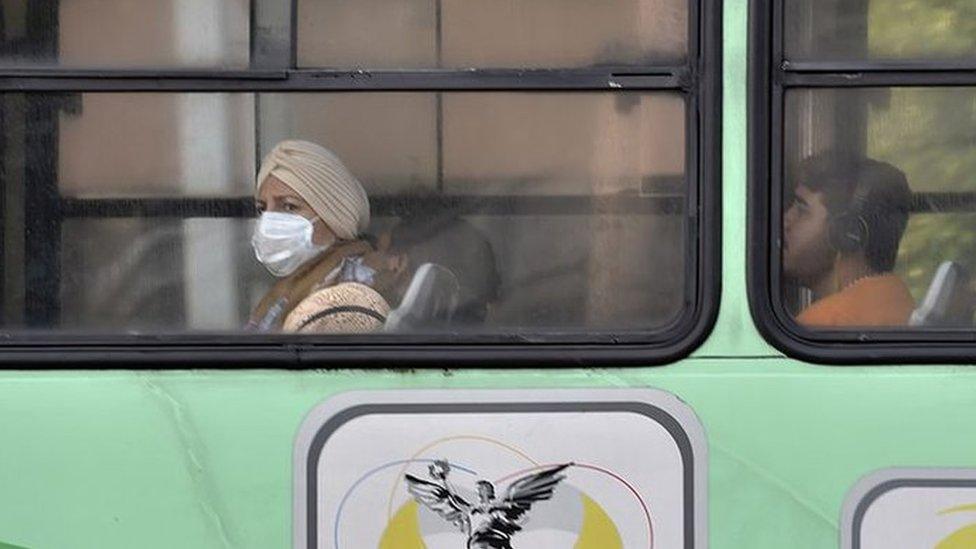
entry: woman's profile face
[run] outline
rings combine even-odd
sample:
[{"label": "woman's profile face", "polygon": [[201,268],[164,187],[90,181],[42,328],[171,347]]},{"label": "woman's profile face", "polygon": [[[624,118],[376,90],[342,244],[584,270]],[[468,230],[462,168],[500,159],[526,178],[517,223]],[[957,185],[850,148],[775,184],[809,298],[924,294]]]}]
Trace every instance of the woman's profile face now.
[{"label": "woman's profile face", "polygon": [[[271,174],[265,180],[261,187],[255,203],[256,208],[259,213],[267,211],[299,215],[314,222],[319,217],[304,199],[282,181]],[[336,236],[323,220],[318,220],[313,226],[313,243],[320,245],[328,244],[337,240]]]}]

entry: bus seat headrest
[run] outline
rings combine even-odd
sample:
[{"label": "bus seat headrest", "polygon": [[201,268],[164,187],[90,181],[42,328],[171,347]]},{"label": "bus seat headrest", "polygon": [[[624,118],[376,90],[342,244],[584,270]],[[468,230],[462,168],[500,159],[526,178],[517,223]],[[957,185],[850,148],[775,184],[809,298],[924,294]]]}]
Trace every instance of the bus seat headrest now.
[{"label": "bus seat headrest", "polygon": [[976,304],[970,285],[970,277],[964,266],[952,261],[944,261],[938,267],[925,296],[920,305],[911,315],[908,325],[923,327],[971,327],[974,308]]},{"label": "bus seat headrest", "polygon": [[389,313],[383,330],[387,332],[398,332],[440,327],[444,327],[450,323],[458,304],[459,294],[459,286],[458,279],[452,271],[438,264],[427,263],[420,266],[414,274],[401,302],[397,308]]}]

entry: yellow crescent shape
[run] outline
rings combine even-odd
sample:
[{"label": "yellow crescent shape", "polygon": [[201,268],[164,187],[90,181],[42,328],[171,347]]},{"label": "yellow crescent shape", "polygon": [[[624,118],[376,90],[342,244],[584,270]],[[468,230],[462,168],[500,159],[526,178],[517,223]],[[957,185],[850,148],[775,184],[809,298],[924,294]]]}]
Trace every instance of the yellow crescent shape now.
[{"label": "yellow crescent shape", "polygon": [[414,500],[402,506],[388,524],[381,538],[378,549],[426,549],[419,526],[418,505]]},{"label": "yellow crescent shape", "polygon": [[976,504],[966,504],[946,509],[939,511],[938,515],[943,515],[960,512],[976,511]]},{"label": "yellow crescent shape", "polygon": [[612,520],[602,508],[587,495],[580,493],[583,505],[583,518],[580,532],[574,549],[623,549],[623,545],[616,527]]},{"label": "yellow crescent shape", "polygon": [[970,549],[976,546],[976,525],[970,525],[955,532],[948,537],[937,544],[935,549]]}]

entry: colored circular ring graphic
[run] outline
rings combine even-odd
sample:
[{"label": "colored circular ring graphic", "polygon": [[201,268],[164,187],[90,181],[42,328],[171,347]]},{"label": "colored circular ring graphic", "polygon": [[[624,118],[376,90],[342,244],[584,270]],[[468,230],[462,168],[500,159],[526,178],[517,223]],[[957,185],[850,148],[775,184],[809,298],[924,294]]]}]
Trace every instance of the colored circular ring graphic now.
[{"label": "colored circular ring graphic", "polygon": [[[334,539],[335,549],[339,549],[339,521],[346,502],[359,485],[371,476],[390,467],[401,465],[401,471],[396,475],[387,506],[387,518],[392,517],[392,508],[396,492],[409,465],[413,463],[434,463],[434,459],[419,459],[418,456],[431,449],[444,443],[459,440],[475,440],[492,444],[506,449],[532,464],[532,467],[511,473],[495,480],[496,484],[517,476],[551,466],[556,464],[542,465],[516,447],[491,438],[477,435],[457,435],[436,440],[421,448],[408,459],[393,461],[372,469],[359,478],[347,491],[340,502],[335,518]],[[573,467],[591,470],[610,477],[630,491],[641,507],[647,525],[648,549],[654,549],[654,534],[653,521],[647,504],[636,489],[623,477],[613,471],[594,465],[573,462]],[[478,475],[473,469],[451,463],[452,467],[474,476]]]}]

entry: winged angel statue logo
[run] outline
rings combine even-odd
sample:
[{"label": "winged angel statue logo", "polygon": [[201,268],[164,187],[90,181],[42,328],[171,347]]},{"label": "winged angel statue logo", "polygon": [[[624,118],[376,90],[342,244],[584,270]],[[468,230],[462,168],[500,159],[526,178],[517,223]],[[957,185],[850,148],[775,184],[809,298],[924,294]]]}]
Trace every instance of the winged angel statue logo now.
[{"label": "winged angel statue logo", "polygon": [[446,460],[437,460],[428,469],[432,481],[424,480],[409,474],[405,475],[409,492],[418,503],[428,508],[456,526],[467,537],[467,549],[513,549],[511,538],[520,531],[533,504],[550,499],[556,487],[565,477],[562,472],[572,464],[555,465],[522,477],[509,484],[502,498],[496,498],[495,487],[490,481],[482,480],[477,482],[478,502],[470,503],[460,496],[448,480],[450,465]]}]

